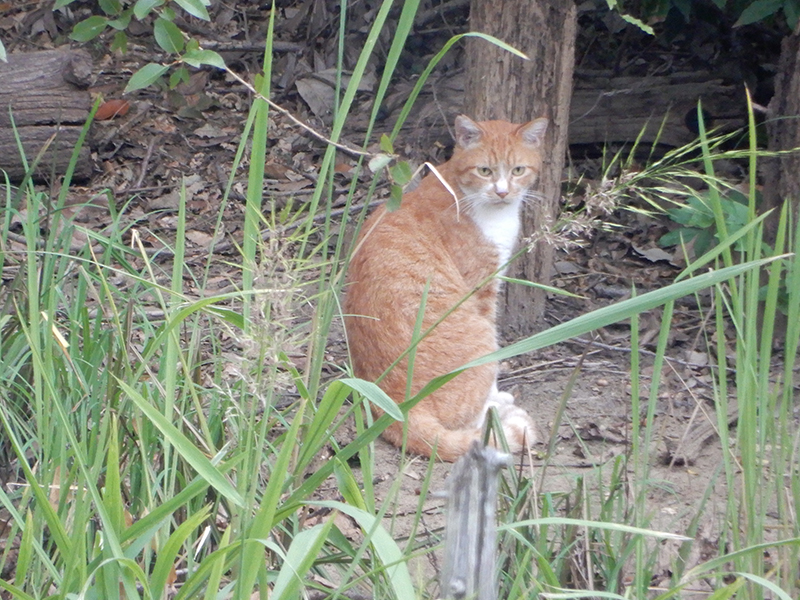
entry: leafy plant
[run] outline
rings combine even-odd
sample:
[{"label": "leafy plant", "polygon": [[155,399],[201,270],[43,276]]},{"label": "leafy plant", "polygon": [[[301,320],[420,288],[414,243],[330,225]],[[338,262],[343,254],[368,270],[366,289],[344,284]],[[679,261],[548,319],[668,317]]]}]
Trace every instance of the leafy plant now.
[{"label": "leafy plant", "polygon": [[[171,64],[175,67],[168,82],[171,88],[189,80],[189,72],[185,65],[196,67],[206,65],[224,68],[224,63],[218,54],[200,48],[199,42],[180,29],[174,22],[179,10],[193,17],[208,21],[210,17],[206,7],[211,4],[211,0],[137,0],[132,3],[119,0],[99,0],[98,5],[103,14],[93,15],[76,24],[70,38],[83,43],[91,41],[110,29],[116,31],[109,49],[126,52],[128,43],[127,30],[133,19],[145,23],[152,23],[153,38],[160,49],[174,58]],[[160,80],[170,69],[170,65],[150,63],[135,72],[125,91],[129,91],[148,86]],[[53,10],[57,10],[72,4],[76,0],[56,0]]]},{"label": "leafy plant", "polygon": [[[662,247],[692,245],[695,255],[702,255],[724,238],[717,229],[709,192],[701,192],[685,199],[683,205],[665,210],[666,214],[675,222],[682,226],[671,231],[660,238],[658,242]],[[734,233],[750,222],[747,196],[735,189],[730,188],[720,195],[719,201],[728,233]],[[743,242],[739,241],[734,248],[738,251],[743,250]]]}]

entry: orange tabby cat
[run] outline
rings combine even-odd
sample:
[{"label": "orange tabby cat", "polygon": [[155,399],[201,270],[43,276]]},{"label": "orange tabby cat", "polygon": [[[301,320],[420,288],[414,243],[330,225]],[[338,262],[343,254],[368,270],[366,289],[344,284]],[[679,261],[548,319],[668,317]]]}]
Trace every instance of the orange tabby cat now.
[{"label": "orange tabby cat", "polygon": [[[456,148],[452,158],[437,170],[457,195],[457,201],[433,173],[426,176],[415,190],[403,196],[400,209],[391,213],[380,207],[365,223],[359,240],[360,244],[350,263],[345,304],[347,334],[356,376],[375,382],[410,344],[426,284],[428,289],[421,331],[428,328],[465,297],[470,296],[418,344],[409,394],[414,395],[429,381],[497,349],[496,300],[499,284],[496,278],[480,285],[509,260],[520,230],[520,207],[527,197],[532,197],[542,163],[542,144],[548,121],[542,117],[521,126],[502,121],[475,122],[463,115],[455,120]],[[524,410],[514,405],[513,395],[497,389],[497,363],[470,368],[410,409],[407,421],[407,449],[429,457],[435,444],[438,457],[451,462],[467,451],[472,441],[479,438],[488,408],[497,408],[510,449],[517,451],[535,439],[533,422]],[[405,358],[378,383],[396,403],[406,399],[408,363]],[[383,436],[398,447],[403,441],[403,422],[394,422]]]}]

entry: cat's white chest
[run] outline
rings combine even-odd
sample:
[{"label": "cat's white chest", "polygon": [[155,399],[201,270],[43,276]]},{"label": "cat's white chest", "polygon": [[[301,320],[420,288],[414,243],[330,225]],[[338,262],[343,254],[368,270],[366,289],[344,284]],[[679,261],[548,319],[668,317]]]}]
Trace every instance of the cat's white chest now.
[{"label": "cat's white chest", "polygon": [[478,227],[484,235],[497,249],[499,257],[498,266],[503,265],[508,261],[517,242],[521,227],[520,216],[520,203],[513,202],[506,205],[497,205],[487,204],[475,206],[471,212],[471,216]]}]

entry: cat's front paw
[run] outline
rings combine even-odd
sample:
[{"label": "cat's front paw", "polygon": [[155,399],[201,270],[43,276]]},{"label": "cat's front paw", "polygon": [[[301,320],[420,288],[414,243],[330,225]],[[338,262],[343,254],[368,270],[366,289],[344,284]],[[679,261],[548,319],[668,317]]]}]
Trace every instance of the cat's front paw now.
[{"label": "cat's front paw", "polygon": [[531,418],[524,409],[512,404],[505,404],[497,408],[505,437],[511,452],[517,452],[521,450],[525,447],[529,447],[537,441],[536,426]]}]

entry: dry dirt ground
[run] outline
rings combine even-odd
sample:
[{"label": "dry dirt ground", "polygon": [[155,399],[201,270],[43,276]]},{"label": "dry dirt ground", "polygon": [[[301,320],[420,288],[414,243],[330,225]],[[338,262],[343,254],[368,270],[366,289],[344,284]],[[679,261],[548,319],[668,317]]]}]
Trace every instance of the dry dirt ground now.
[{"label": "dry dirt ground", "polygon": [[[220,266],[238,256],[231,241],[241,241],[247,158],[236,174],[230,201],[223,207],[223,231],[215,231],[222,198],[250,102],[247,90],[218,72],[199,71],[176,91],[152,87],[130,96],[131,111],[123,117],[95,124],[92,145],[96,174],[71,193],[75,206],[91,200],[77,216],[85,226],[102,230],[110,221],[109,198],[124,215],[123,222],[136,226],[147,248],[163,248],[162,239],[174,238],[179,184],[184,177],[188,194],[188,265],[203,267],[212,240]],[[631,415],[629,333],[626,326],[608,327],[591,338],[540,351],[505,365],[501,388],[511,390],[539,423],[542,443],[551,435],[557,407],[585,351],[557,433],[555,450],[542,489],[555,492],[572,490],[578,477],[607,472],[616,456],[630,452],[630,423],[642,415]],[[690,301],[677,306],[668,353],[671,359],[661,376],[651,476],[654,482],[649,499],[654,528],[683,533],[719,464],[722,451],[711,427],[714,420],[706,349],[703,343],[704,312]],[[546,323],[553,325],[625,297],[634,284],[641,293],[667,283],[677,273],[668,256],[654,251],[655,241],[668,230],[668,224],[619,210],[612,218],[619,227],[611,232],[598,232],[584,249],[558,254],[556,284],[585,298],[581,300],[550,299]],[[314,187],[321,145],[278,115],[273,115],[270,133],[265,198],[280,208],[288,199],[307,200]],[[320,33],[315,47],[297,50],[288,43],[277,55],[275,97],[312,126],[325,129],[324,107],[312,108],[303,98],[296,83],[320,71],[330,61],[331,43]],[[415,514],[426,460],[401,460],[396,449],[376,441],[376,492],[382,500],[399,477],[401,484],[396,517]],[[152,58],[152,41],[132,37],[128,55],[112,54],[95,45],[96,83],[92,92],[118,98],[132,72]],[[411,122],[399,150],[415,162],[443,160],[449,133],[444,119]],[[0,24],[8,30],[38,29],[37,46],[53,46],[53,29],[65,26],[49,22],[46,12],[30,13]],[[720,481],[706,507],[707,521],[700,529],[698,548],[715,546],[715,522],[721,518],[727,492]],[[227,51],[225,58],[238,72],[256,72],[260,58],[257,46]],[[656,310],[642,317],[643,371],[648,374],[648,357],[661,320]],[[341,155],[336,166],[336,194],[342,204],[352,177],[353,158]],[[442,524],[441,499],[426,499],[422,528],[434,537]],[[220,267],[202,293],[217,293],[231,284],[227,267]],[[418,114],[442,115],[435,81]],[[357,146],[366,122],[357,115],[345,130],[345,139]],[[534,477],[540,477],[545,445],[540,443],[525,464]],[[226,12],[218,20],[213,39],[220,41],[227,27],[243,26]],[[580,171],[599,178],[597,160],[571,164],[570,174]],[[665,577],[676,547],[665,543],[659,568]],[[434,466],[434,489],[441,489],[450,465]],[[458,53],[443,64],[439,74],[460,72]],[[413,79],[405,77],[392,89],[399,99],[406,94]],[[342,341],[334,336],[332,343],[333,362],[341,361]],[[396,519],[392,526],[399,537],[406,533],[410,520]],[[358,97],[356,115],[367,114],[368,93]],[[421,569],[426,578],[436,571],[435,559],[427,559]],[[458,30],[440,25],[439,38]],[[378,123],[379,132],[392,126],[389,120]],[[297,15],[291,2],[284,16]],[[406,65],[406,73],[414,73],[418,65]],[[313,14],[306,26],[314,32]],[[646,399],[648,379],[641,390]],[[31,50],[23,45],[8,49]]]}]

